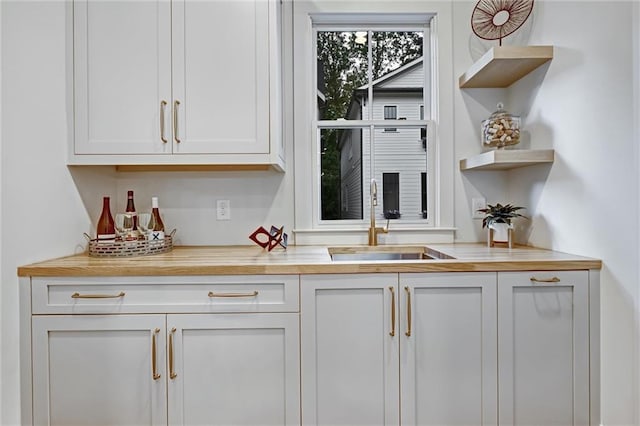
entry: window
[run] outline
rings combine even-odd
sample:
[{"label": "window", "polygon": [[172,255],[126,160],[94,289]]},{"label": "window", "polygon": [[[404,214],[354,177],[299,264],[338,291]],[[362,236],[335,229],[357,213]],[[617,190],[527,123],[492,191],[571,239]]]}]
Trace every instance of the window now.
[{"label": "window", "polygon": [[[392,0],[365,2],[346,0],[335,2],[309,1],[282,4],[291,10],[293,19],[285,22],[292,36],[293,49],[283,49],[283,56],[296,67],[285,67],[285,102],[292,102],[292,134],[295,188],[294,232],[296,244],[360,244],[366,236],[370,215],[370,184],[372,177],[378,183],[379,201],[374,212],[376,218],[383,219],[383,173],[399,172],[401,218],[395,220],[391,231],[395,242],[408,243],[418,238],[426,242],[450,242],[454,239],[455,157],[453,117],[456,81],[453,66],[453,12],[448,2],[396,2]],[[384,53],[390,51],[378,37],[406,32],[417,33],[416,38],[422,37],[422,57],[406,57],[407,61],[394,63],[381,75],[374,70],[385,61]],[[345,191],[348,176],[348,213],[325,208],[323,198]],[[352,132],[352,158],[343,157],[338,140],[338,132]],[[427,173],[426,186],[429,217],[422,219],[421,175]],[[384,120],[384,105],[397,107],[397,120]],[[317,42],[322,38],[336,42],[324,52]],[[348,50],[355,53],[345,61],[333,53]],[[397,87],[409,77],[421,87]],[[420,91],[423,97],[415,103],[404,103]],[[426,151],[422,146],[421,132],[427,135]],[[420,105],[424,106],[424,120],[419,120]],[[392,126],[397,132],[383,132]],[[338,194],[337,205],[341,208],[341,198]]]},{"label": "window", "polygon": [[[320,189],[319,224],[330,221],[366,220],[370,214],[369,203],[370,183],[373,178],[383,189],[383,202],[376,207],[375,215],[400,218],[400,174],[383,172],[390,169],[413,171],[417,174],[427,171],[427,154],[420,144],[420,136],[428,121],[416,117],[398,117],[398,110],[415,111],[431,97],[431,86],[426,83],[431,58],[423,53],[429,49],[425,39],[428,34],[428,19],[420,25],[395,23],[391,25],[376,23],[369,24],[317,23],[313,26],[315,35],[316,73],[313,90],[318,95],[314,102],[318,119],[315,123],[320,153],[319,185]],[[420,205],[418,189],[407,193],[407,202],[416,213]],[[420,214],[412,214],[406,220],[422,220]]]},{"label": "window", "polygon": [[[397,106],[384,106],[384,119],[387,120],[396,120],[397,118]],[[395,128],[385,128],[384,131],[389,132],[394,132],[398,130]]]},{"label": "window", "polygon": [[421,174],[421,213],[423,218],[426,219],[428,218],[427,187],[427,175],[424,171]]},{"label": "window", "polygon": [[399,173],[383,173],[383,212],[385,219],[399,219],[401,215],[400,212],[400,196]]},{"label": "window", "polygon": [[[427,131],[426,127],[424,127],[420,129],[420,139],[422,144],[422,148],[426,151],[427,147]],[[420,106],[419,114],[420,120],[424,120],[424,105]]]}]

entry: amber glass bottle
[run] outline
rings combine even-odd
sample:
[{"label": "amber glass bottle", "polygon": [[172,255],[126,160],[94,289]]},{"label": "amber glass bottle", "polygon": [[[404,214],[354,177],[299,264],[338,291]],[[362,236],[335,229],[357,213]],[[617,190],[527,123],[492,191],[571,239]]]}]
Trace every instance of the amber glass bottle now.
[{"label": "amber glass bottle", "polygon": [[97,239],[99,243],[105,243],[114,242],[116,237],[115,226],[114,220],[111,213],[110,208],[110,197],[103,197],[103,205],[102,212],[97,224],[96,235],[97,233]]},{"label": "amber glass bottle", "polygon": [[152,197],[152,210],[151,215],[152,213],[153,228],[150,233],[150,238],[153,242],[153,240],[164,240],[164,232],[165,230],[163,222],[161,218],[158,206],[158,197]]}]

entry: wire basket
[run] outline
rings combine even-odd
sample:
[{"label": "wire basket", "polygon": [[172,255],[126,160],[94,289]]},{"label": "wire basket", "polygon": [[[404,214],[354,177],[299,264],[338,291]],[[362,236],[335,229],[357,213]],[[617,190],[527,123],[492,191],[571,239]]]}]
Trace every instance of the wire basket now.
[{"label": "wire basket", "polygon": [[88,234],[84,234],[89,241],[87,250],[90,257],[124,257],[143,256],[164,253],[171,251],[173,247],[173,238],[176,231],[175,229],[170,233],[165,235],[164,239],[156,241],[144,240],[124,241],[104,242],[100,242],[96,239],[92,239]]}]

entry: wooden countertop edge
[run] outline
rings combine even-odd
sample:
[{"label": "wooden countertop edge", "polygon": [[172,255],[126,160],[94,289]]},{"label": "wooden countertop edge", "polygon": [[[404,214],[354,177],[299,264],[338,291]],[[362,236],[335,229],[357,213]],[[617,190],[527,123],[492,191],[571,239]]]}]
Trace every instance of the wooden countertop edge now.
[{"label": "wooden countertop edge", "polygon": [[225,265],[164,265],[123,267],[110,265],[98,266],[46,266],[30,265],[17,268],[18,277],[109,276],[166,276],[227,275],[325,274],[378,273],[445,272],[490,272],[535,270],[540,271],[602,269],[601,260],[511,260],[493,261],[467,260],[451,259],[453,260],[419,261],[336,262],[304,264],[247,264]]}]

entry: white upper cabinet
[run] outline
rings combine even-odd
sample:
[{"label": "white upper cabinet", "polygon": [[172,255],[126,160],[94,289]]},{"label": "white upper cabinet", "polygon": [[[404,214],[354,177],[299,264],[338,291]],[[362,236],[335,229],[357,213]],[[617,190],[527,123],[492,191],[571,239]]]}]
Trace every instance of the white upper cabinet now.
[{"label": "white upper cabinet", "polygon": [[245,165],[283,167],[281,64],[281,9],[277,0],[223,1],[211,0],[137,1],[117,2],[74,0],[74,144],[70,157],[70,164],[158,165]]},{"label": "white upper cabinet", "polygon": [[171,6],[167,1],[112,2],[79,0],[74,2],[74,72],[75,154],[138,154],[171,153],[171,145],[161,143],[160,103],[171,101]]}]

